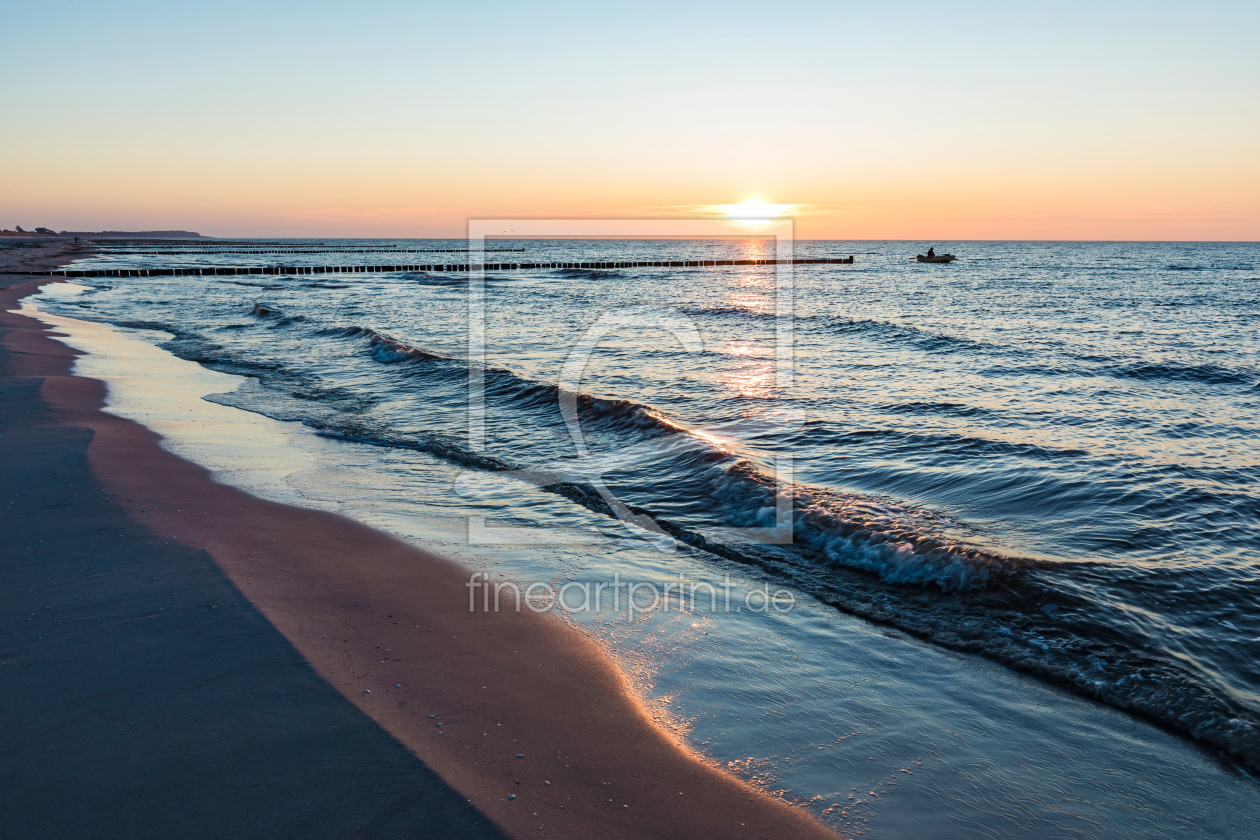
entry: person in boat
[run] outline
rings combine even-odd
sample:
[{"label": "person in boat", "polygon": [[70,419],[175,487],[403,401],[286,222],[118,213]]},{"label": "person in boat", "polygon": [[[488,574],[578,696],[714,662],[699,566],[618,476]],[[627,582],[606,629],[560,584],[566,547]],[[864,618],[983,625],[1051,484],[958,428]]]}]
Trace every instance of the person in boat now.
[{"label": "person in boat", "polygon": [[929,248],[927,253],[927,257],[931,258],[936,256],[935,253],[934,246]]}]

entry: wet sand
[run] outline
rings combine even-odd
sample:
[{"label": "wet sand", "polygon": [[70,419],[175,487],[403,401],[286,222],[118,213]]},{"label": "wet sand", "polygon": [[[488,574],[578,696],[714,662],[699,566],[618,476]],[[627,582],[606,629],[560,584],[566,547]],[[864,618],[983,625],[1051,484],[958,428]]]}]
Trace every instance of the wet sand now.
[{"label": "wet sand", "polygon": [[[0,317],[0,494],[6,523],[0,639],[0,703],[14,733],[0,753],[0,834],[18,836],[477,836],[558,837],[834,837],[811,817],[699,761],[652,722],[619,673],[590,639],[555,619],[528,612],[469,613],[465,569],[339,516],[270,503],[212,481],[204,470],[160,449],[157,436],[138,424],[103,413],[104,385],[69,374],[74,354],[35,320],[5,312]],[[0,311],[36,288],[32,281],[0,292]]]}]

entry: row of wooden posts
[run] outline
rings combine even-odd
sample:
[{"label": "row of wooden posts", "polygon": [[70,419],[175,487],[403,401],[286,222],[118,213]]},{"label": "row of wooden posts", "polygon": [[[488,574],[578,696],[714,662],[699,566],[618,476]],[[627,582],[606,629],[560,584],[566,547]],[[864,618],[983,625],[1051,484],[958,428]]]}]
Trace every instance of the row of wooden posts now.
[{"label": "row of wooden posts", "polygon": [[208,276],[333,274],[346,273],[374,273],[408,271],[449,272],[528,270],[535,269],[608,270],[625,268],[660,267],[753,266],[791,264],[853,264],[855,258],[834,258],[734,260],[644,261],[498,263],[477,264],[473,263],[367,266],[215,266],[172,268],[87,269],[83,270],[60,269],[38,272],[2,272],[13,273],[74,277]]}]

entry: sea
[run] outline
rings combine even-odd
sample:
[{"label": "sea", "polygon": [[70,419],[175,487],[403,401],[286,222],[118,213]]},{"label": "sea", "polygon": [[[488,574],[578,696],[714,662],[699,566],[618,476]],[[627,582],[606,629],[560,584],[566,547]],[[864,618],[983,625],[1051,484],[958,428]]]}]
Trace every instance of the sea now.
[{"label": "sea", "polygon": [[[877,837],[1246,837],[1260,813],[1260,256],[1257,243],[915,242],[716,240],[491,240],[470,256],[468,240],[292,240],[109,243],[70,269],[269,266],[267,275],[86,277],[47,287],[31,304],[60,325],[111,385],[111,409],[162,430],[167,446],[259,496],[336,511],[463,562],[485,582],[559,595],[549,609],[602,642],[661,721],[689,750],[815,813],[847,835]],[[265,459],[233,454],[233,437],[159,419],[160,383],[137,384],[155,353],[182,364],[193,408],[272,436]],[[598,583],[625,584],[623,601],[589,604]],[[746,264],[784,258],[854,257],[853,264]],[[956,262],[924,265],[913,258],[933,245]],[[293,266],[364,266],[364,271],[305,274]],[[746,263],[618,268],[621,262]],[[565,268],[505,269],[495,263],[565,263]],[[478,261],[486,270],[436,270]]]}]

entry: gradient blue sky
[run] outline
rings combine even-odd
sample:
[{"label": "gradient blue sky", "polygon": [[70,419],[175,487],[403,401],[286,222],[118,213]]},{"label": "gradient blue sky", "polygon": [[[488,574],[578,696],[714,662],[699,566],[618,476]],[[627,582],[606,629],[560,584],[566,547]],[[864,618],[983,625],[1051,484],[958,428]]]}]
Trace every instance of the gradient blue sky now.
[{"label": "gradient blue sky", "polygon": [[461,235],[468,217],[705,215],[711,206],[750,198],[796,205],[800,235],[823,237],[1260,239],[1260,3],[1063,3],[1023,9],[1008,3],[652,3],[612,6],[577,4],[254,3],[166,4],[143,2],[30,4],[0,1],[0,224],[83,229],[189,228],[216,235]]}]

